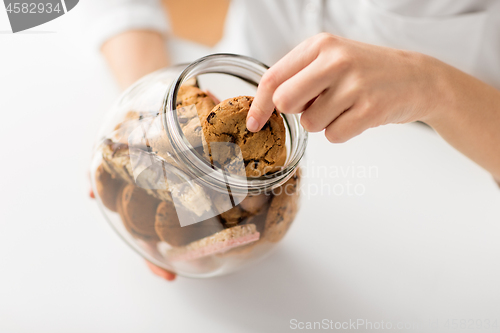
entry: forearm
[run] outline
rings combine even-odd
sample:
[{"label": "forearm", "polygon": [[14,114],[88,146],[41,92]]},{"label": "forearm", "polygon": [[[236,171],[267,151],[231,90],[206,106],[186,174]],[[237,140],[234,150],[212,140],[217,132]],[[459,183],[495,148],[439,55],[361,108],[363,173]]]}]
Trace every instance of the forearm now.
[{"label": "forearm", "polygon": [[102,47],[102,52],[117,81],[121,88],[126,88],[138,79],[147,74],[164,67],[168,66],[169,60],[165,45],[164,37],[158,32],[143,30],[135,30],[123,33],[112,38],[105,43]]},{"label": "forearm", "polygon": [[445,64],[435,62],[434,73],[438,91],[441,98],[434,109],[423,120],[431,126],[450,144],[487,170],[498,180],[500,179],[500,91],[473,77]]}]

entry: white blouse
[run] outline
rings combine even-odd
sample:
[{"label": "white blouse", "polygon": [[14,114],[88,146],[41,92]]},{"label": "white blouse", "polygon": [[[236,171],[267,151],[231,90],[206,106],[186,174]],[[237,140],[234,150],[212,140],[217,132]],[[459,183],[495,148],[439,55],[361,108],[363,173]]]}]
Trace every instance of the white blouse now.
[{"label": "white blouse", "polygon": [[[229,52],[249,55],[269,65],[274,63],[304,39],[321,32],[326,32],[373,44],[421,52],[435,57],[477,77],[482,80],[500,89],[500,0],[232,0],[227,17],[224,37],[215,50],[221,52]],[[91,29],[96,44],[101,43],[112,36],[128,29],[141,28],[153,29],[168,34],[169,26],[163,14],[160,0],[86,0],[87,6],[93,14]]]}]

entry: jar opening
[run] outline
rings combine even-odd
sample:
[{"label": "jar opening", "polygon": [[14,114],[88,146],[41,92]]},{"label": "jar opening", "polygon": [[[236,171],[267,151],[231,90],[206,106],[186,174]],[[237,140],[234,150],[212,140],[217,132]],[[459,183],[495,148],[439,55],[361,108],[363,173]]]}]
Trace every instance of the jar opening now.
[{"label": "jar opening", "polygon": [[235,77],[256,87],[268,67],[255,59],[235,54],[214,54],[199,59],[186,67],[171,85],[165,96],[162,109],[164,128],[177,156],[184,164],[191,177],[195,178],[213,188],[226,190],[230,186],[231,192],[235,194],[258,193],[271,190],[282,184],[292,176],[304,153],[307,142],[307,133],[300,124],[299,116],[294,114],[281,114],[284,121],[287,134],[287,144],[288,152],[286,161],[281,169],[275,172],[254,178],[250,178],[238,172],[229,173],[224,169],[215,165],[202,156],[197,149],[193,147],[182,131],[176,106],[179,89],[186,81],[204,74],[223,74]]}]

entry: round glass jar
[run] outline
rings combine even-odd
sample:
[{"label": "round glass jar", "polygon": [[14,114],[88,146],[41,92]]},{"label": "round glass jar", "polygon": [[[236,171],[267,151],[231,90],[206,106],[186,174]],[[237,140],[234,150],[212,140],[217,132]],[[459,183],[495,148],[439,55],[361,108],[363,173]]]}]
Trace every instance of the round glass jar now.
[{"label": "round glass jar", "polygon": [[[245,144],[230,137],[213,142],[208,140],[205,126],[215,114],[212,110],[221,101],[236,97],[248,106],[255,94],[257,85],[268,67],[252,58],[229,54],[215,54],[200,59],[190,64],[178,65],[163,69],[144,77],[124,92],[109,112],[97,140],[91,166],[92,187],[102,211],[112,226],[127,243],[148,261],[160,267],[186,277],[209,277],[229,273],[264,257],[282,239],[296,215],[299,205],[300,161],[304,153],[307,141],[307,132],[301,127],[298,116],[275,113],[263,130],[269,132],[265,142],[247,131],[242,137]],[[266,157],[278,148],[283,151],[279,165],[265,160],[253,160],[248,157],[249,148],[264,151]],[[245,143],[255,138],[250,148]]]}]

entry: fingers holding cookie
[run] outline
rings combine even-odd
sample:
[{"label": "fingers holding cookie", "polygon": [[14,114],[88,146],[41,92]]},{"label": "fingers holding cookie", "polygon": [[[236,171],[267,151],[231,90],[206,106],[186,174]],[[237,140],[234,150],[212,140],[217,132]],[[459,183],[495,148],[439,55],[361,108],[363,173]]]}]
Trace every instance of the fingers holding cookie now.
[{"label": "fingers holding cookie", "polygon": [[251,96],[240,96],[225,100],[213,108],[202,121],[203,133],[207,143],[212,163],[225,165],[231,163],[238,154],[235,150],[222,145],[213,144],[219,142],[226,142],[238,146],[244,163],[247,177],[258,177],[277,170],[283,166],[286,160],[285,129],[282,117],[275,111],[261,131],[255,133],[247,130],[245,120],[253,100]]}]

